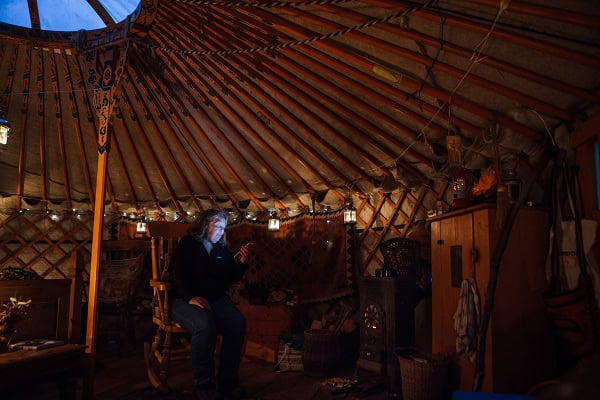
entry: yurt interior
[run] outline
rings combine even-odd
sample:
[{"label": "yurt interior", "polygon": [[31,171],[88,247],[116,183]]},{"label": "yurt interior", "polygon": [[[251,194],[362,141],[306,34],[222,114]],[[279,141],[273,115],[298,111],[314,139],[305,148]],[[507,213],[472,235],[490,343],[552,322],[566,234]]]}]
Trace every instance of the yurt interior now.
[{"label": "yurt interior", "polygon": [[600,3],[592,0],[0,0],[0,400],[387,400],[600,400],[600,334]]}]

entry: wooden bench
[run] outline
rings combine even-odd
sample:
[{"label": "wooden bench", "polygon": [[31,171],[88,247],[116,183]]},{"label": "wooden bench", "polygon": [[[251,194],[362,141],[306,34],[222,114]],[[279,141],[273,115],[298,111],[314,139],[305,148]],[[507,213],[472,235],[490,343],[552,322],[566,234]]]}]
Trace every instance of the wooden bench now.
[{"label": "wooden bench", "polygon": [[81,274],[83,263],[79,253],[73,253],[70,262],[68,279],[52,279],[0,281],[0,302],[7,302],[11,296],[23,300],[32,300],[27,317],[15,324],[16,331],[13,337],[13,341],[42,338],[63,340],[67,344],[42,350],[15,350],[0,354],[0,392],[7,390],[18,393],[19,387],[25,387],[45,379],[50,379],[56,382],[62,399],[74,399],[76,394],[76,386],[73,381],[82,373],[85,346],[80,344],[81,318],[82,292],[82,279]]}]

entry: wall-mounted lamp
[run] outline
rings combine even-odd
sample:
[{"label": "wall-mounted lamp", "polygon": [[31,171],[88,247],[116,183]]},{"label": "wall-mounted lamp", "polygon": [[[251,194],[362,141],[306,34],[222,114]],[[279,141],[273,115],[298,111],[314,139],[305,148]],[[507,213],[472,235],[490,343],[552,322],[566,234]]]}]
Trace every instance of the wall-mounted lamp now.
[{"label": "wall-mounted lamp", "polygon": [[0,144],[5,145],[7,144],[8,140],[8,133],[10,129],[10,125],[7,120],[6,120],[2,117],[0,117]]},{"label": "wall-mounted lamp", "polygon": [[280,221],[276,212],[277,211],[272,211],[270,214],[268,221],[268,231],[279,231],[280,227]]},{"label": "wall-mounted lamp", "polygon": [[344,210],[344,224],[356,224],[357,220],[356,210],[353,205],[352,202],[351,198],[348,198],[345,205]]}]

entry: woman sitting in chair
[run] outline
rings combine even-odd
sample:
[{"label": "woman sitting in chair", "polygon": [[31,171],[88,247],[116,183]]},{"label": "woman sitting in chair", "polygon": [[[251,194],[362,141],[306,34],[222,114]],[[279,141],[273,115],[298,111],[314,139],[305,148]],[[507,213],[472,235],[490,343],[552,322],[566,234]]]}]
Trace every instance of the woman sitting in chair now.
[{"label": "woman sitting in chair", "polygon": [[[247,267],[248,245],[243,246],[235,256],[231,254],[226,245],[225,229],[227,224],[227,215],[224,211],[210,210],[205,213],[199,223],[192,226],[186,236],[181,239],[174,253],[172,261],[172,301],[170,314],[172,319],[187,329],[192,333],[191,342],[192,362],[195,384],[195,396],[199,399],[215,399],[218,395],[225,399],[243,399],[246,393],[238,384],[238,373],[245,336],[246,322],[244,317],[226,293],[230,284],[240,281]],[[222,344],[220,352],[219,371],[215,377],[214,353],[218,334],[222,335]]]}]

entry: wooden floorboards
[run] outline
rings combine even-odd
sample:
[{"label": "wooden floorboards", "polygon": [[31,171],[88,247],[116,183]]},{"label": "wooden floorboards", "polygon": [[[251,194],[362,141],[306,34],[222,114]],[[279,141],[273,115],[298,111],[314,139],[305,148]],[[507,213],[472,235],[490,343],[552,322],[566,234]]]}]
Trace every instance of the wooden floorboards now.
[{"label": "wooden floorboards", "polygon": [[[94,385],[94,400],[193,400],[191,364],[185,361],[179,361],[171,366],[169,382],[173,390],[167,394],[162,394],[152,388],[146,376],[143,352],[141,348],[122,354],[110,349],[98,352]],[[351,400],[355,399],[378,400],[391,398],[380,379],[368,377],[368,384],[353,392],[343,393],[333,393],[329,387],[322,384],[326,377],[314,377],[301,372],[277,372],[272,364],[257,360],[244,359],[240,371],[240,383],[246,388],[249,400]],[[0,395],[1,400],[59,400],[58,390],[53,382],[41,382],[35,385],[17,389],[10,393]],[[333,376],[346,377],[354,377],[353,368],[345,368]],[[81,398],[81,379],[78,383],[78,397]]]}]

